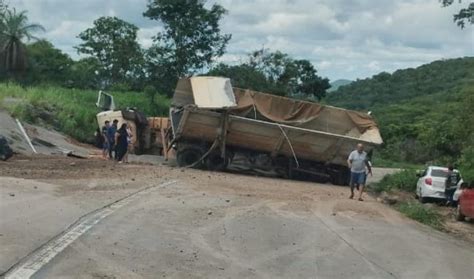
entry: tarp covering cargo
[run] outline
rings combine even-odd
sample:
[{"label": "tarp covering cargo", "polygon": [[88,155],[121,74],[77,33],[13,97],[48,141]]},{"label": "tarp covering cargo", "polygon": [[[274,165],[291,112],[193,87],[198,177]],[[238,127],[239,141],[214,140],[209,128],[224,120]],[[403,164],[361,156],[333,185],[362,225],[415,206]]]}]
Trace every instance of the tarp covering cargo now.
[{"label": "tarp covering cargo", "polygon": [[[377,129],[377,125],[370,115],[358,112],[327,106],[322,106],[316,103],[292,99],[244,89],[234,88],[238,106],[233,112],[238,115],[261,120],[265,120],[288,125],[327,132],[358,137],[372,129]],[[374,138],[373,141],[377,143],[379,139]]]},{"label": "tarp covering cargo", "polygon": [[[237,88],[233,88],[237,106],[230,109],[232,114],[254,119],[273,122],[318,131],[361,139],[360,140],[377,144],[381,144],[382,142],[377,125],[370,115],[364,113],[342,109],[330,106],[322,106],[316,103],[291,99],[259,92]],[[182,79],[178,82],[173,101],[173,105],[181,107],[187,105],[195,105],[196,93],[193,97],[193,89],[191,85],[191,79]]]}]

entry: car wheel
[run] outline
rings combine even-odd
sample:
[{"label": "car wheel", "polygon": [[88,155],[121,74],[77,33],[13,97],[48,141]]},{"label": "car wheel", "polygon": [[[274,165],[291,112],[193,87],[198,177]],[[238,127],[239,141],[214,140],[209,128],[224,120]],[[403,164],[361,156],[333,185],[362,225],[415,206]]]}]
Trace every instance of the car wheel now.
[{"label": "car wheel", "polygon": [[419,200],[422,204],[424,204],[428,202],[428,198],[421,196],[421,195],[420,193]]},{"label": "car wheel", "polygon": [[456,210],[455,219],[458,221],[463,221],[465,220],[465,216],[462,214],[460,205],[458,203]]}]

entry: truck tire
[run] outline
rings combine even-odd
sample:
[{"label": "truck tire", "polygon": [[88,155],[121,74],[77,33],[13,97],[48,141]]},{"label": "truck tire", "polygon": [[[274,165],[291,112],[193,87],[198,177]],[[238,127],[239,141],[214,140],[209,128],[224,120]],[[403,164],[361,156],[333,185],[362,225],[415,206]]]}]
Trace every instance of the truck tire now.
[{"label": "truck tire", "polygon": [[347,168],[343,168],[339,171],[331,175],[331,180],[332,184],[340,186],[348,186],[350,183],[350,170]]},{"label": "truck tire", "polygon": [[280,177],[285,179],[289,179],[290,177],[290,169],[289,164],[290,166],[290,161],[287,157],[283,156],[279,156],[275,158],[273,163],[274,165],[274,170],[278,175]]},{"label": "truck tire", "polygon": [[230,162],[230,158],[226,154],[224,158],[221,157],[221,153],[219,152],[213,152],[209,154],[205,160],[207,169],[213,171],[220,171],[225,170],[228,166]]},{"label": "truck tire", "polygon": [[[186,147],[180,148],[178,150],[176,156],[178,166],[183,167],[185,167],[190,166],[194,164],[199,160],[200,160],[204,153],[203,153],[201,148],[195,146],[189,145],[184,146]],[[194,167],[195,168],[202,168],[203,166],[202,162],[198,162]]]}]

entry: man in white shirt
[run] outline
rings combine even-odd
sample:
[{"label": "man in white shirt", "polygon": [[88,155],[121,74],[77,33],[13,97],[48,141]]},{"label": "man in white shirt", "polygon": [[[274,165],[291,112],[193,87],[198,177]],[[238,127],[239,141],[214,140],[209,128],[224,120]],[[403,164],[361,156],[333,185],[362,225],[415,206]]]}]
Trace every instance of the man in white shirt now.
[{"label": "man in white shirt", "polygon": [[366,181],[366,169],[367,167],[368,173],[372,174],[371,166],[368,159],[367,154],[364,150],[364,147],[362,143],[357,144],[357,149],[351,152],[347,160],[348,166],[351,170],[351,183],[350,181],[351,192],[350,199],[354,198],[354,188],[357,188],[359,191],[359,196],[358,200],[363,202],[362,196]]}]

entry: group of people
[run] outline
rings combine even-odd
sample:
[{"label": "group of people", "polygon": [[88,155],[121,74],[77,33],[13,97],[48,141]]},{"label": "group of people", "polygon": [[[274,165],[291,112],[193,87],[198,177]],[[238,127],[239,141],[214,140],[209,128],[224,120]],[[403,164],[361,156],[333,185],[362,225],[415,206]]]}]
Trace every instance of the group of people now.
[{"label": "group of people", "polygon": [[116,118],[110,125],[110,121],[105,121],[103,128],[102,126],[101,134],[103,138],[103,149],[102,154],[104,159],[115,160],[121,163],[128,163],[128,154],[132,147],[132,132],[130,128],[126,123],[121,124],[120,128],[118,128],[118,122],[119,122]]}]

